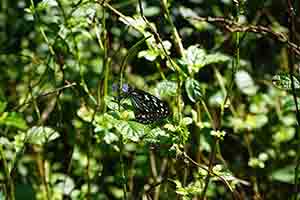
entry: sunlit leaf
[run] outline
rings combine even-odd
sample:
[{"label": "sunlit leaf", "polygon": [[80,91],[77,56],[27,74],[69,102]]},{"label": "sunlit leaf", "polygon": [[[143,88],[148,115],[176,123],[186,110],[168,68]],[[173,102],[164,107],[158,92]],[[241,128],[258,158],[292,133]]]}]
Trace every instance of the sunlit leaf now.
[{"label": "sunlit leaf", "polygon": [[127,141],[131,141],[136,142],[140,141],[141,137],[143,137],[145,134],[145,125],[142,124],[137,122],[131,121],[125,122],[127,121],[121,121],[115,125],[116,128],[119,133],[122,134],[124,140]]},{"label": "sunlit leaf", "polygon": [[107,113],[105,113],[105,114],[97,116],[95,119],[95,123],[94,124],[95,128],[95,132],[99,132],[112,129],[113,128],[115,124],[119,123],[119,120],[118,120],[111,115]]},{"label": "sunlit leaf", "polygon": [[262,128],[268,121],[268,117],[264,114],[259,114],[255,115],[251,114],[248,114],[244,123],[244,128],[247,129],[255,129]]},{"label": "sunlit leaf", "polygon": [[231,59],[230,58],[230,57],[220,53],[207,54],[203,48],[201,48],[197,45],[192,45],[186,50],[185,51],[185,57],[179,60],[179,63],[184,66],[187,66],[189,73],[192,74],[199,72],[200,69],[205,66],[210,64],[217,63],[225,62]]},{"label": "sunlit leaf", "polygon": [[121,22],[122,22],[127,25],[135,27],[137,29],[142,32],[145,30],[146,26],[147,26],[145,22],[142,18],[143,17],[131,17],[127,16],[125,17],[121,17],[119,18]]},{"label": "sunlit leaf", "polygon": [[215,63],[221,63],[226,62],[230,60],[230,57],[226,55],[219,53],[216,53],[212,54],[208,54],[205,58],[205,65],[207,65]]},{"label": "sunlit leaf", "polygon": [[[271,178],[274,180],[282,182],[287,183],[293,184],[295,179],[295,166],[291,165],[290,165],[283,168],[273,171],[271,175]],[[300,180],[299,176],[298,177]]]},{"label": "sunlit leaf", "polygon": [[5,125],[9,127],[13,127],[18,128],[22,130],[26,130],[28,128],[26,122],[23,118],[21,114],[16,112],[10,112],[12,113],[4,112],[0,117],[0,126],[1,124]]},{"label": "sunlit leaf", "polygon": [[173,81],[169,81],[165,80],[166,81],[162,81],[157,84],[156,89],[159,95],[160,96],[164,97],[164,96],[168,97],[169,96],[176,96],[177,87],[177,83]]},{"label": "sunlit leaf", "polygon": [[185,54],[186,56],[180,60],[180,63],[183,65],[187,66],[188,68],[189,73],[197,73],[201,67],[202,68],[205,64],[205,58],[206,54],[204,49],[198,47],[198,45],[194,45],[189,47],[188,48],[185,52]]},{"label": "sunlit leaf", "polygon": [[295,135],[295,129],[292,127],[285,127],[283,126],[277,131],[276,132],[272,137],[274,141],[274,142],[278,144],[283,142],[287,142],[293,139]]},{"label": "sunlit leaf", "polygon": [[181,122],[182,125],[186,126],[192,124],[192,120],[193,122],[192,118],[188,117],[184,117]]},{"label": "sunlit leaf", "polygon": [[245,70],[241,70],[237,72],[236,71],[235,77],[235,81],[237,85],[238,88],[245,94],[250,96],[256,94],[258,88],[257,87],[254,83],[253,79],[251,77],[248,72],[244,71]]},{"label": "sunlit leaf", "polygon": [[61,193],[67,195],[69,195],[75,187],[75,185],[74,180],[70,177],[64,174],[57,173],[53,173],[51,176],[51,180],[53,188]]},{"label": "sunlit leaf", "polygon": [[56,131],[53,129],[49,127],[41,126],[35,126],[31,128],[27,131],[26,139],[27,138],[27,143],[42,145],[56,139],[56,138],[60,137],[60,134]]},{"label": "sunlit leaf", "polygon": [[138,53],[138,58],[144,57],[146,60],[150,61],[154,61],[159,55],[159,53],[151,49],[147,50],[141,51]]},{"label": "sunlit leaf", "polygon": [[147,131],[147,134],[146,134],[144,139],[142,140],[148,143],[154,144],[158,144],[160,143],[165,144],[170,142],[171,141],[170,136],[166,131],[158,127],[154,129],[152,129],[149,131]]},{"label": "sunlit leaf", "polygon": [[87,122],[91,122],[92,120],[93,114],[93,110],[85,106],[83,106],[77,111],[77,115],[83,120]]},{"label": "sunlit leaf", "polygon": [[[283,74],[279,74],[275,75],[272,79],[272,82],[274,86],[280,89],[287,90],[291,90],[292,88],[292,82],[289,74],[287,74],[281,73]],[[294,85],[296,90],[300,90],[300,83],[298,79],[294,76],[293,77]]]},{"label": "sunlit leaf", "polygon": [[111,96],[106,96],[104,100],[105,100],[105,103],[108,108],[112,110],[118,110],[119,106],[116,100]]}]

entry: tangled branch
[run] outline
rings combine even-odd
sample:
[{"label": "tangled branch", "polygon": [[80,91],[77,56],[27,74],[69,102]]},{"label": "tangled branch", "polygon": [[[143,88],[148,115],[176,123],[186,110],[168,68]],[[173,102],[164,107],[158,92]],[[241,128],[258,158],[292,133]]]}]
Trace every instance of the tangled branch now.
[{"label": "tangled branch", "polygon": [[270,27],[259,26],[251,25],[242,25],[238,23],[231,20],[220,17],[202,17],[194,16],[192,17],[188,17],[186,18],[201,21],[203,21],[223,27],[230,32],[250,32],[268,36],[270,36],[276,40],[285,44],[300,58],[300,46],[297,45],[289,40],[287,36],[284,33],[278,32],[273,31]]}]

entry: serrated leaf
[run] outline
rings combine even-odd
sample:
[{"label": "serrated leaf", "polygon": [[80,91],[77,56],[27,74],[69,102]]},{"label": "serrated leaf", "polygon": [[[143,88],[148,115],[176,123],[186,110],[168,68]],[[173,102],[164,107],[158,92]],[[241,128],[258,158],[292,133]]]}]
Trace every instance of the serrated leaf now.
[{"label": "serrated leaf", "polygon": [[[280,73],[282,74],[278,74],[273,77],[272,80],[273,85],[278,88],[284,90],[292,90],[292,85],[290,77],[290,75],[288,74]],[[294,76],[293,77],[294,85],[296,90],[300,90],[300,83],[298,79]]]},{"label": "serrated leaf", "polygon": [[187,67],[190,74],[193,74],[199,72],[200,69],[205,66],[210,64],[224,62],[230,60],[230,57],[220,53],[208,54],[206,53],[204,49],[201,48],[197,45],[192,45],[185,50],[185,57],[179,60],[179,63],[182,65]]},{"label": "serrated leaf", "polygon": [[98,132],[99,132],[112,129],[113,128],[115,124],[119,123],[119,120],[116,119],[111,115],[107,113],[104,114],[99,116],[96,116],[94,126],[95,126],[95,130],[93,131]]},{"label": "serrated leaf", "polygon": [[115,99],[111,96],[106,96],[104,100],[107,107],[112,110],[118,110],[119,106],[117,102],[113,100]]},{"label": "serrated leaf", "polygon": [[147,130],[147,133],[144,139],[143,139],[144,141],[149,143],[156,144],[160,143],[165,144],[169,143],[170,139],[170,135],[164,130],[158,127],[154,129],[152,129],[148,132]]},{"label": "serrated leaf", "polygon": [[60,134],[56,131],[53,129],[49,127],[41,126],[35,126],[31,128],[27,131],[26,138],[27,136],[27,142],[33,144],[42,145],[51,141],[54,140],[60,136]]},{"label": "serrated leaf", "polygon": [[198,45],[194,45],[189,47],[188,48],[185,52],[186,55],[184,59],[180,60],[183,62],[180,62],[188,67],[189,74],[190,73],[197,73],[201,67],[202,68],[205,64],[205,58],[206,54],[204,49],[199,48]]},{"label": "serrated leaf", "polygon": [[187,78],[189,79],[186,79],[185,84],[185,88],[188,96],[191,101],[195,103],[195,102],[199,101],[202,97],[201,89],[200,84],[197,80],[191,78]]},{"label": "serrated leaf", "polygon": [[115,125],[116,128],[119,133],[122,134],[124,141],[131,141],[136,142],[140,141],[141,137],[145,135],[145,125],[132,121],[121,121]]},{"label": "serrated leaf", "polygon": [[177,83],[173,81],[169,81],[165,80],[166,81],[162,81],[157,84],[156,89],[160,97],[161,96],[176,96],[177,87]]}]

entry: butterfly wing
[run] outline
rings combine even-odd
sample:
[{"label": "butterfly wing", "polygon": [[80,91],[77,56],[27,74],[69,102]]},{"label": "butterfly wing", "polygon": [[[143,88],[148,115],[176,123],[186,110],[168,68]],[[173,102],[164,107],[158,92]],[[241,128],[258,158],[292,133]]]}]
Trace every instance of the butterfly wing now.
[{"label": "butterfly wing", "polygon": [[134,89],[134,90],[130,92],[131,101],[134,108],[135,117],[138,122],[147,124],[148,123],[152,123],[156,121],[158,121],[169,116],[170,115],[170,111],[167,103],[154,96],[149,93],[145,92],[141,90]]}]

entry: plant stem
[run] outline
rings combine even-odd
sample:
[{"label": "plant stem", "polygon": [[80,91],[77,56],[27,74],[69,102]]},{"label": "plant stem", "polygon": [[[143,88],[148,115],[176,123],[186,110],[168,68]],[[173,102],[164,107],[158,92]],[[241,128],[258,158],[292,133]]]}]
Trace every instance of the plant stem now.
[{"label": "plant stem", "polygon": [[124,195],[123,194],[123,199],[127,200],[128,199],[127,196],[127,187],[126,180],[125,171],[125,167],[124,163],[123,156],[124,147],[122,134],[120,134],[120,139],[119,137],[120,143],[119,142],[120,150],[120,155],[119,160],[120,158],[121,171],[121,175],[123,187],[123,191]]},{"label": "plant stem", "polygon": [[160,1],[165,15],[165,17],[171,26],[172,28],[172,33],[175,45],[178,53],[181,57],[185,57],[183,43],[182,45],[181,39],[175,25],[174,24],[172,19],[171,18],[167,3],[167,0],[162,0]]},{"label": "plant stem", "polygon": [[15,190],[13,181],[11,177],[7,161],[6,160],[4,154],[5,156],[4,151],[1,144],[0,145],[0,154],[4,169],[5,175],[7,182],[5,182],[5,186],[7,194],[6,194],[8,198],[8,199],[13,200],[15,200],[15,196],[14,192]]},{"label": "plant stem", "polygon": [[204,200],[208,187],[210,181],[211,173],[210,173],[212,170],[213,165],[215,156],[217,149],[217,145],[219,140],[217,137],[214,141],[213,147],[212,151],[210,155],[210,159],[208,169],[208,173],[205,179],[205,185],[203,190],[202,191],[200,199],[203,200]]},{"label": "plant stem", "polygon": [[[300,135],[299,136],[300,118],[300,113],[298,105],[297,96],[295,89],[294,76],[295,53],[293,52],[291,48],[288,48],[289,74],[291,82],[291,85],[294,102],[296,109],[296,118],[298,126],[297,125],[296,132],[296,137],[295,139],[299,141]],[[295,11],[293,5],[294,2],[290,0],[287,0],[289,19],[288,28],[289,26],[289,38],[291,42],[295,42],[296,27],[295,26]],[[296,164],[294,172],[295,176],[294,181],[295,182],[293,199],[297,200],[299,196],[299,179],[298,177],[300,165],[300,143],[298,142],[296,156]]]}]

